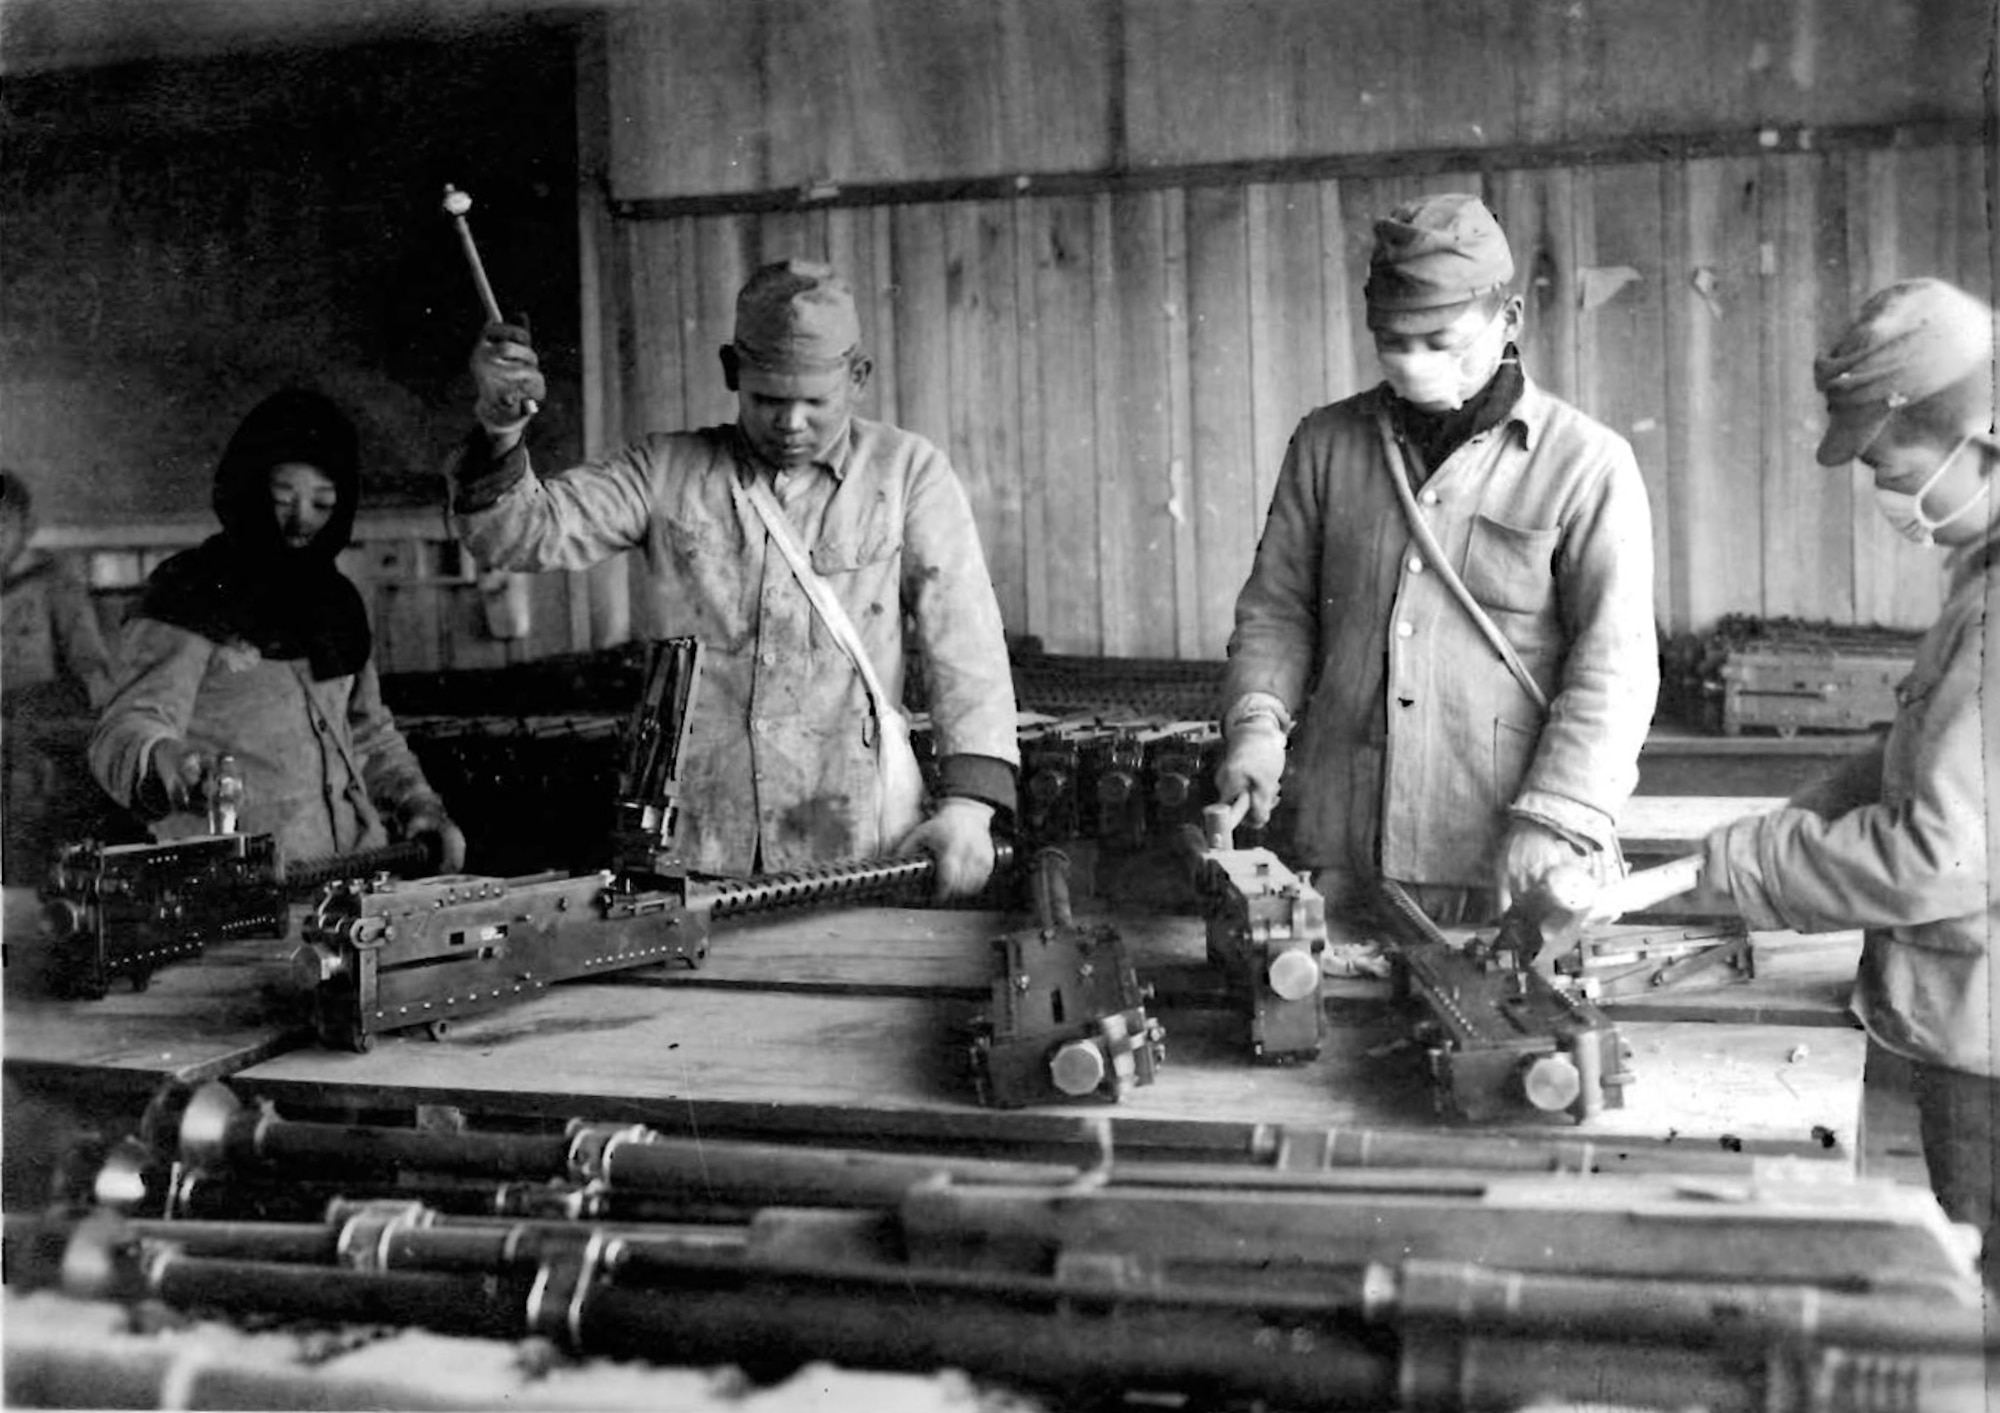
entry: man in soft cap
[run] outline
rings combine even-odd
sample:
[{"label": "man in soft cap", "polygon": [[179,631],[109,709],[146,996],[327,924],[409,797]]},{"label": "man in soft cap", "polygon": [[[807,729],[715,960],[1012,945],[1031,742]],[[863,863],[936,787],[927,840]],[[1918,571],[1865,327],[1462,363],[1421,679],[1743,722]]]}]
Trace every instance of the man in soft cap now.
[{"label": "man in soft cap", "polygon": [[[2000,451],[1994,435],[1994,315],[1986,304],[1940,280],[1903,281],[1876,293],[1814,369],[1830,418],[1817,460],[1838,468],[1857,460],[1871,472],[1883,515],[1906,539],[1947,549],[1947,598],[1897,693],[1900,710],[1885,738],[1779,810],[1720,828],[1707,839],[1703,887],[1733,903],[1753,927],[1811,932],[1864,928],[1865,940],[1852,1006],[1874,1040],[1912,1062],[1923,1146],[1931,1184],[1947,1214],[2000,1241],[1994,1174],[2000,1159],[2000,1082],[1993,1020],[2000,997],[1994,950],[2000,927],[1993,852],[1995,800],[2000,800],[2000,715],[1984,709],[2000,700],[2000,499],[1993,491]],[[2000,1264],[1988,1255],[1989,1287]]]},{"label": "man in soft cap", "polygon": [[[1217,779],[1224,800],[1247,796],[1251,822],[1267,817],[1282,784],[1296,805],[1294,849],[1338,914],[1364,926],[1380,879],[1397,881],[1439,922],[1485,921],[1559,863],[1582,860],[1608,878],[1621,870],[1615,820],[1633,785],[1657,690],[1650,514],[1630,444],[1526,378],[1515,347],[1524,321],[1512,253],[1495,217],[1476,196],[1447,192],[1400,206],[1379,222],[1364,296],[1384,383],[1305,416],[1291,439],[1250,576],[1238,597],[1223,698],[1227,751]],[[1478,622],[1448,578],[1454,570],[1485,624]]]},{"label": "man in soft cap", "polygon": [[[479,426],[451,466],[457,532],[482,565],[515,570],[582,569],[627,549],[645,557],[657,633],[696,636],[707,649],[683,772],[684,842],[695,869],[740,876],[897,851],[933,853],[943,896],[977,892],[993,869],[993,815],[1013,809],[1018,762],[1014,700],[1002,624],[968,501],[943,452],[919,435],[854,415],[870,372],[850,287],[829,266],[794,259],[758,268],[738,294],[733,341],[719,350],[725,383],[738,397],[734,425],[648,434],[607,455],[551,476],[536,473],[521,436],[547,392],[523,330],[498,325],[487,328],[472,358]],[[903,700],[905,616],[921,650],[940,763],[938,796],[928,817],[900,838],[880,837],[873,709],[853,662],[818,616],[750,498],[753,484],[771,492],[818,574],[851,619],[890,701]]]}]

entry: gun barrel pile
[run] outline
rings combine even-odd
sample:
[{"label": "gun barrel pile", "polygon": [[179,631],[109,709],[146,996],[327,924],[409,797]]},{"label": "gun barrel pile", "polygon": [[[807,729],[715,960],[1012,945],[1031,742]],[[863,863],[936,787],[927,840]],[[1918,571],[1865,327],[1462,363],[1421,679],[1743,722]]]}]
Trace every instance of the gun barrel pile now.
[{"label": "gun barrel pile", "polygon": [[[128,1200],[79,1217],[8,1219],[8,1280],[236,1315],[401,1323],[465,1336],[548,1338],[574,1354],[782,1368],[819,1359],[890,1370],[962,1369],[1037,1393],[1103,1389],[1262,1400],[1271,1407],[1492,1408],[1550,1399],[1705,1409],[1958,1409],[1982,1390],[1987,1341],[1969,1245],[1921,1190],[1768,1164],[1703,1176],[1170,1162],[1109,1152],[1081,1164],[674,1138],[641,1127],[573,1121],[561,1133],[429,1132],[286,1120],[215,1085],[196,1093],[143,1182],[114,1184]],[[217,1212],[296,1194],[280,1218],[188,1217],[191,1187]],[[509,1193],[541,1191],[534,1215],[509,1214]]]}]

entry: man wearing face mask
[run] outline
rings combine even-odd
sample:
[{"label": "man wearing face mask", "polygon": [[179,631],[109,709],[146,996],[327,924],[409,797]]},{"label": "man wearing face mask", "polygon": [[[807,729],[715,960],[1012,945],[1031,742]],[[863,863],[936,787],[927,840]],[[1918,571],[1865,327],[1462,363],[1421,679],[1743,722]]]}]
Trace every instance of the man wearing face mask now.
[{"label": "man wearing face mask", "polygon": [[[1852,1005],[1874,1040],[1912,1062],[1923,1147],[1933,1188],[1947,1214],[2000,1241],[1994,1174],[2000,1159],[2000,1088],[1993,1024],[2000,982],[1992,961],[2000,911],[1994,890],[1993,811],[2000,784],[2000,696],[2000,504],[1992,489],[2000,454],[1994,431],[1994,314],[1983,302],[1939,280],[1910,280],[1877,292],[1814,370],[1830,414],[1818,461],[1842,469],[1857,459],[1872,472],[1881,511],[1907,539],[1947,550],[1947,598],[1897,693],[1900,711],[1883,741],[1777,811],[1720,828],[1706,840],[1704,888],[1732,902],[1753,927],[1815,932],[1863,927],[1865,943]],[[2000,1265],[1988,1257],[1989,1286]]]},{"label": "man wearing face mask", "polygon": [[1225,802],[1247,795],[1250,822],[1267,817],[1282,783],[1297,805],[1295,852],[1338,914],[1365,921],[1380,878],[1396,880],[1440,923],[1487,920],[1559,863],[1581,860],[1607,878],[1622,870],[1614,822],[1631,789],[1657,690],[1650,517],[1643,483],[1627,441],[1539,388],[1521,370],[1516,345],[1524,317],[1507,240],[1489,210],[1471,194],[1425,196],[1379,220],[1365,295],[1384,384],[1307,415],[1290,441],[1251,573],[1238,598],[1223,699],[1227,751],[1217,781]]}]

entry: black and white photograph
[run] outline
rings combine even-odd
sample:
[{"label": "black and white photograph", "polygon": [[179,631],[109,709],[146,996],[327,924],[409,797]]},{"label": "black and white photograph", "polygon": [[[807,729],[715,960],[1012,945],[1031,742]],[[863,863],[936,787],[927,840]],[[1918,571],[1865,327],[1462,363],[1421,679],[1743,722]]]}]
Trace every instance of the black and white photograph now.
[{"label": "black and white photograph", "polygon": [[0,0],[0,1407],[526,1413],[2000,1413],[2000,694],[2000,362],[2000,7],[1964,0]]}]

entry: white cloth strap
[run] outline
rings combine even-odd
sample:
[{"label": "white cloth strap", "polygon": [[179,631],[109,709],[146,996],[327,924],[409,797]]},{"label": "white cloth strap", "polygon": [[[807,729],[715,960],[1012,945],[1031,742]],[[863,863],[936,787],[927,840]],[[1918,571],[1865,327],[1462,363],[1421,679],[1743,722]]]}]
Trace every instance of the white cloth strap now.
[{"label": "white cloth strap", "polygon": [[815,610],[854,663],[869,694],[878,721],[897,709],[887,701],[885,690],[854,625],[824,579],[811,566],[805,552],[770,487],[753,472],[745,492]]}]

